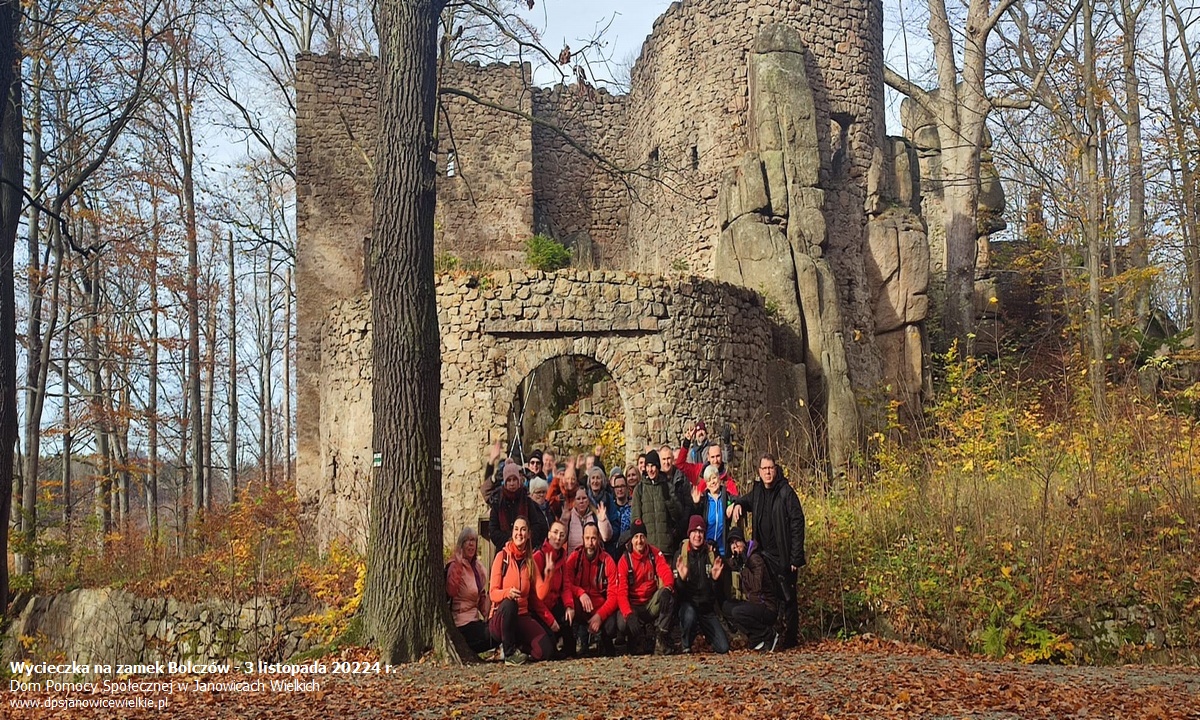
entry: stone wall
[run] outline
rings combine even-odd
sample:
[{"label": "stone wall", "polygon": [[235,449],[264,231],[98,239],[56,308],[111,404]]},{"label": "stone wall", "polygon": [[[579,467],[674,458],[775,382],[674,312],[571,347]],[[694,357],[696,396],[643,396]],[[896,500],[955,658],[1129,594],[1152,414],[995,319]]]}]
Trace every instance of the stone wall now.
[{"label": "stone wall", "polygon": [[[436,250],[505,266],[520,264],[524,256],[524,245],[534,221],[532,122],[521,116],[496,109],[462,96],[442,95],[439,116],[439,144],[435,244]],[[474,64],[448,63],[443,78],[443,86],[468,92],[489,104],[504,106],[529,115],[533,107],[529,64],[499,64],[483,67]],[[453,175],[448,171],[453,160]]]},{"label": "stone wall", "polygon": [[301,241],[296,260],[297,316],[297,439],[297,484],[303,495],[320,475],[318,413],[320,386],[321,344],[328,315],[338,302],[364,293],[364,249],[372,231],[372,174],[368,159],[374,155],[377,63],[373,58],[301,55],[297,58],[296,89],[297,234]]},{"label": "stone wall", "polygon": [[[520,241],[537,229],[575,246],[577,267],[656,273],[687,271],[772,294],[776,290],[742,272],[752,260],[769,273],[773,263],[758,241],[785,236],[793,259],[788,303],[772,302],[750,321],[767,338],[743,359],[739,318],[721,303],[690,312],[663,293],[688,281],[582,275],[545,297],[545,306],[529,305],[545,287],[524,274],[476,277],[477,287],[452,290],[458,280],[442,279],[444,439],[470,447],[443,451],[448,516],[460,522],[479,510],[473,489],[485,434],[503,426],[516,381],[513,353],[523,361],[521,378],[546,357],[575,352],[598,359],[613,373],[625,404],[626,437],[631,447],[667,439],[665,427],[693,414],[715,422],[735,417],[746,397],[765,397],[738,384],[769,383],[776,418],[810,418],[838,472],[867,426],[878,426],[881,391],[916,404],[924,378],[924,271],[907,263],[929,263],[916,244],[924,224],[915,214],[888,207],[920,207],[918,186],[891,181],[911,159],[883,136],[882,9],[875,0],[741,0],[681,0],[657,20],[631,73],[631,93],[620,97],[578,86],[531,90],[527,66],[450,65],[445,82],[531,115],[523,118],[447,95],[449,123],[440,120],[438,250],[513,267],[521,264]],[[300,236],[300,403],[298,421],[302,498],[319,507],[324,536],[363,537],[370,454],[369,305],[361,279],[362,240],[369,236],[370,166],[373,149],[373,60],[301,57],[297,123]],[[618,367],[631,354],[661,358],[660,388],[682,376],[722,378],[734,367],[729,388],[718,379],[707,394],[641,395],[647,379]],[[804,127],[804,138],[787,137],[788,169],[776,167],[781,147],[762,143],[760,121],[784,104],[792,116],[772,118],[778,129]],[[722,205],[720,188],[764,189],[774,187],[770,208]],[[751,214],[735,264],[719,268],[722,230]],[[753,78],[773,67],[782,73],[755,116]],[[487,299],[495,285],[523,291],[494,308]],[[684,398],[712,397],[718,407],[693,411]],[[463,353],[483,354],[478,367],[456,359]],[[715,302],[733,291],[718,283],[710,299]],[[639,327],[671,317],[671,329]],[[450,135],[458,142],[450,177]],[[678,352],[670,350],[669,334],[678,333]],[[334,271],[327,277],[314,276],[327,263]],[[360,212],[353,222],[334,214]]]},{"label": "stone wall", "polygon": [[[437,291],[442,347],[442,434],[444,538],[450,544],[461,527],[487,514],[478,490],[484,467],[484,450],[503,430],[519,386],[542,362],[564,355],[586,355],[603,365],[612,377],[623,404],[628,461],[647,443],[676,442],[686,420],[702,417],[719,427],[726,423],[743,424],[766,403],[768,388],[763,359],[770,355],[771,322],[757,293],[702,279],[666,278],[618,272],[567,270],[549,274],[515,270],[440,276]],[[322,543],[340,535],[362,547],[366,538],[366,513],[371,469],[370,318],[368,301],[346,302],[334,308],[324,341],[320,398],[321,470],[315,487],[306,486],[303,503],[318,508],[317,529]],[[382,452],[404,452],[403,448],[382,448]]]},{"label": "stone wall", "polygon": [[595,384],[589,394],[579,399],[574,408],[569,412],[564,414],[556,425],[548,434],[548,438],[544,446],[555,450],[560,458],[572,453],[589,454],[599,442],[606,423],[622,416],[624,410],[619,390],[615,382],[608,379]]},{"label": "stone wall", "polygon": [[271,598],[258,598],[242,603],[211,601],[189,605],[169,598],[142,598],[114,588],[76,590],[53,596],[33,596],[21,607],[14,608],[15,618],[7,629],[1,654],[4,661],[60,658],[89,665],[192,661],[199,664],[229,660],[255,660],[282,661],[311,647],[311,641],[305,637],[306,627],[296,619],[314,611],[311,607],[290,605]]},{"label": "stone wall", "polygon": [[583,87],[560,85],[550,89],[536,89],[534,95],[534,114],[547,122],[533,126],[535,217],[535,229],[570,245],[576,250],[577,265],[587,268],[624,267],[630,250],[627,233],[629,195],[620,177],[608,163],[619,164],[623,158],[627,129],[625,97]]}]

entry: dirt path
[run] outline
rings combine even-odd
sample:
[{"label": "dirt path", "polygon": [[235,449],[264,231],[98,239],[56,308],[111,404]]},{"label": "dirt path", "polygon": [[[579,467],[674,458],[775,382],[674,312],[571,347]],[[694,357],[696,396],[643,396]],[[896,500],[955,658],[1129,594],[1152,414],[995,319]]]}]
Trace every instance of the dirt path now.
[{"label": "dirt path", "polygon": [[[6,702],[0,716],[16,718],[72,717],[133,718],[334,718],[338,720],[377,718],[566,718],[764,718],[947,719],[1086,718],[1198,720],[1200,716],[1200,669],[1148,667],[1092,668],[1029,666],[956,657],[875,641],[825,643],[786,653],[766,654],[741,651],[722,657],[714,655],[596,659],[506,667],[497,662],[454,669],[423,663],[394,668],[394,673],[352,677],[316,676],[319,691],[184,692],[142,695],[148,701],[167,700],[167,708],[15,710]],[[59,693],[8,693],[6,698],[67,697]],[[231,675],[228,680],[254,680],[253,676]]]}]

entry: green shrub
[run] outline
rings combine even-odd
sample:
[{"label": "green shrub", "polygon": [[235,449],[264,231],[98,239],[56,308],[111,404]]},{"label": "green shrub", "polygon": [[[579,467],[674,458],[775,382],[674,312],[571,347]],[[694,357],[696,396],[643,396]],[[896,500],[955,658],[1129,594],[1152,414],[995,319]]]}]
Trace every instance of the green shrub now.
[{"label": "green shrub", "polygon": [[571,259],[571,252],[560,242],[543,234],[538,234],[526,240],[526,258],[529,265],[538,270],[549,272],[568,266]]}]

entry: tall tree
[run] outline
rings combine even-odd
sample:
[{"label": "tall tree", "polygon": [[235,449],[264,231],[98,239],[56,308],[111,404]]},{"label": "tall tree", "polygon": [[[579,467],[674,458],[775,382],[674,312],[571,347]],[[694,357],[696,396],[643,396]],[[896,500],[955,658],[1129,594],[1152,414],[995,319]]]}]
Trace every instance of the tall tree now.
[{"label": "tall tree", "polygon": [[[17,440],[15,287],[14,256],[24,182],[24,147],[21,93],[19,30],[21,17],[21,6],[18,0],[0,0],[0,549],[7,558],[14,463],[14,447]],[[0,607],[7,607],[8,565],[6,560],[0,564]]]},{"label": "tall tree", "polygon": [[[885,68],[885,83],[917,103],[935,118],[941,147],[944,233],[945,237],[943,339],[947,345],[956,339],[963,351],[972,353],[975,321],[974,286],[979,233],[978,212],[981,155],[987,117],[994,104],[985,86],[989,36],[1004,13],[1016,0],[1000,0],[994,9],[991,0],[969,0],[963,31],[956,33],[944,0],[928,0],[929,26],[938,78],[937,94],[929,93],[889,68]],[[961,60],[955,38],[962,36]]]},{"label": "tall tree", "polygon": [[372,239],[369,258],[373,324],[373,447],[382,454],[372,482],[366,582],[363,603],[365,629],[386,662],[413,661],[431,649],[441,658],[458,659],[440,586],[442,503],[440,456],[440,355],[433,268],[434,181],[437,27],[444,0],[380,0],[375,9],[380,48],[379,109]]}]

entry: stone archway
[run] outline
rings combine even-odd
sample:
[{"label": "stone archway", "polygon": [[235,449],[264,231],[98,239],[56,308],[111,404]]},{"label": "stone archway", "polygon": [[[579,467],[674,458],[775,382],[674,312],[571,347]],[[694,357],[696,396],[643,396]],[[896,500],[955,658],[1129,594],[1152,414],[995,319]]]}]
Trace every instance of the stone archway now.
[{"label": "stone archway", "polygon": [[517,386],[516,396],[509,408],[506,427],[508,454],[522,461],[535,449],[552,449],[560,458],[587,453],[602,443],[607,460],[625,460],[626,396],[608,368],[591,356],[568,354],[550,358],[539,365]]},{"label": "stone archway", "polygon": [[[437,297],[442,347],[442,399],[443,537],[450,544],[461,526],[476,523],[488,513],[479,489],[486,463],[485,448],[496,440],[504,441],[508,415],[520,383],[543,362],[566,355],[581,355],[602,364],[616,383],[625,413],[625,462],[645,445],[677,442],[683,419],[701,416],[717,425],[743,422],[781,390],[771,374],[773,320],[754,291],[706,280],[642,275],[620,272],[568,270],[550,274],[514,270],[440,276]],[[338,303],[326,316],[318,357],[320,372],[305,378],[317,397],[318,444],[303,444],[300,449],[305,469],[296,486],[302,502],[316,517],[318,539],[323,545],[339,535],[364,548],[372,456],[371,377],[369,296]]]}]

